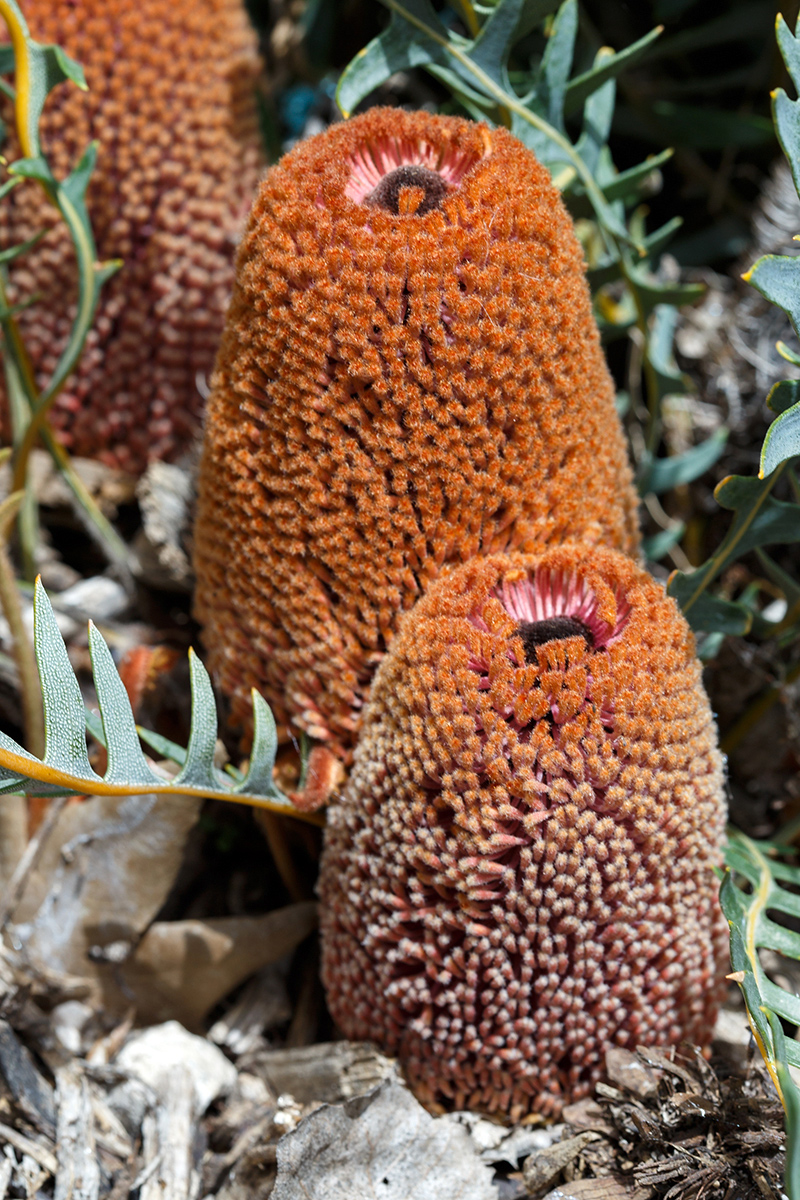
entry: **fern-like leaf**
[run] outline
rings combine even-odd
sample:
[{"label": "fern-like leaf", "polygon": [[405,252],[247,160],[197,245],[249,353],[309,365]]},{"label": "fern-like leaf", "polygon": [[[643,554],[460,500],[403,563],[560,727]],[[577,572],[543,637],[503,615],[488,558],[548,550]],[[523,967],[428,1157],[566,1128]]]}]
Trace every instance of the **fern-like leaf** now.
[{"label": "fern-like leaf", "polygon": [[800,1067],[800,1044],[784,1037],[780,1017],[795,1025],[800,1024],[800,997],[789,993],[768,979],[759,960],[758,949],[769,949],[795,960],[800,959],[800,933],[775,919],[782,916],[794,921],[800,918],[800,894],[785,887],[800,888],[800,868],[783,862],[784,847],[774,843],[754,841],[734,830],[726,852],[727,871],[720,894],[723,910],[730,927],[733,976],[743,992],[752,1031],[785,1109],[787,1142],[785,1189],[791,1200],[800,1200],[800,1093],[789,1072],[789,1066]]},{"label": "fern-like leaf", "polygon": [[[101,727],[93,714],[86,714],[79,686],[42,582],[37,580],[34,599],[34,644],[43,697],[45,717],[45,753],[41,761],[0,732],[0,793],[17,792],[46,796],[72,794],[128,795],[146,792],[190,795],[228,800],[320,822],[321,817],[300,813],[272,780],[278,741],[274,719],[266,702],[254,691],[254,736],[249,769],[243,779],[238,771],[234,779],[213,765],[217,735],[217,716],[211,682],[200,660],[190,651],[190,674],[192,697],[192,719],[188,748],[172,747],[169,756],[183,762],[178,776],[170,777],[158,770],[143,753],[128,696],[103,638],[94,625],[89,625],[89,645]],[[91,768],[86,743],[86,730],[107,748],[108,766],[102,778]],[[157,747],[164,739],[146,733],[144,739]]]}]

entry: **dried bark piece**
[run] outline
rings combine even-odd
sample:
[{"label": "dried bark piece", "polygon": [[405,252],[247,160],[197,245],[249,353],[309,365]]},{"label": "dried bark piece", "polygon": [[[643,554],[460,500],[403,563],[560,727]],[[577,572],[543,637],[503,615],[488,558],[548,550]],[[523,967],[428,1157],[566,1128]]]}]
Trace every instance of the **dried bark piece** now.
[{"label": "dried bark piece", "polygon": [[569,1164],[573,1162],[587,1145],[599,1139],[601,1135],[593,1131],[586,1131],[565,1139],[546,1149],[530,1154],[525,1161],[523,1169],[523,1178],[529,1194],[535,1196],[542,1195]]},{"label": "dried bark piece", "polygon": [[331,1103],[350,1099],[373,1089],[394,1073],[394,1061],[385,1057],[371,1044],[341,1041],[265,1052],[248,1060],[248,1067],[264,1079],[276,1095],[289,1093],[301,1104],[318,1102]]},{"label": "dried bark piece", "polygon": [[[210,395],[200,473],[195,548],[196,604],[211,669],[232,700],[234,719],[248,722],[251,686],[266,696],[283,726],[290,722],[347,755],[371,677],[401,618],[442,569],[473,557],[573,537],[635,553],[638,546],[637,505],[613,393],[594,322],[580,245],[546,169],[507,131],[444,116],[376,108],[297,146],[264,178],[239,255],[236,286]],[[401,186],[396,214],[371,200],[382,180],[405,166],[422,167],[441,178],[444,190],[440,203],[402,207],[402,197],[425,189]]]},{"label": "dried bark piece", "polygon": [[74,1065],[64,1065],[56,1071],[58,1117],[56,1154],[58,1165],[55,1180],[54,1200],[97,1200],[100,1190],[100,1168],[96,1153],[93,1110],[85,1077]]}]

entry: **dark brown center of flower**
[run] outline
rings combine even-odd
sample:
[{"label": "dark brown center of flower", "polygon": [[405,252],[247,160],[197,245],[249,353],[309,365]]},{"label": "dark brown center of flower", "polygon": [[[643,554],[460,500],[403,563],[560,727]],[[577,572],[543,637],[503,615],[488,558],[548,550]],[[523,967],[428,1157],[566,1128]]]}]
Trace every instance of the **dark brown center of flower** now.
[{"label": "dark brown center of flower", "polygon": [[519,621],[515,632],[522,640],[526,663],[537,664],[536,647],[552,641],[581,635],[589,648],[593,648],[594,640],[591,631],[580,619],[568,616],[557,616],[534,621]]},{"label": "dark brown center of flower", "polygon": [[424,197],[415,211],[415,215],[422,216],[440,205],[448,190],[445,180],[437,172],[423,166],[410,164],[398,167],[383,177],[375,188],[365,199],[365,203],[377,205],[396,215],[399,211],[400,190],[405,187],[417,187],[424,191]]}]

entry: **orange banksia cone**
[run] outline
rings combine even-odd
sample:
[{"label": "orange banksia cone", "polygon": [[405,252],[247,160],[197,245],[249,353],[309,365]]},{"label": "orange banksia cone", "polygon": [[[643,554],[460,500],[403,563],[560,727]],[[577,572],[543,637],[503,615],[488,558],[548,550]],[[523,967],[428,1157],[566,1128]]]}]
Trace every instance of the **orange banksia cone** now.
[{"label": "orange banksia cone", "polygon": [[616,551],[567,544],[532,555],[497,556],[474,561],[442,577],[405,618],[375,678],[344,799],[330,806],[321,874],[323,976],[333,1017],[348,1038],[373,1040],[400,1059],[416,1092],[424,1102],[518,1117],[531,1110],[550,1114],[589,1093],[602,1071],[607,1047],[672,1046],[683,1039],[708,1045],[727,970],[727,929],[718,904],[714,867],[720,864],[725,821],[721,754],[690,631],[675,604],[645,571]]},{"label": "orange banksia cone", "polygon": [[204,626],[208,660],[238,719],[247,719],[251,686],[264,693],[282,723],[293,723],[343,753],[351,746],[372,673],[394,634],[397,622],[448,563],[573,537],[635,553],[638,543],[635,494],[573,226],[543,166],[508,132],[450,117],[376,108],[298,146],[269,172],[261,188],[239,256],[237,281],[209,402],[196,531],[197,614]]},{"label": "orange banksia cone", "polygon": [[[235,247],[261,170],[255,92],[259,61],[242,0],[47,0],[30,0],[23,6],[34,39],[62,45],[85,69],[89,92],[64,84],[48,97],[42,125],[42,143],[57,178],[64,178],[94,138],[99,140],[99,155],[87,199],[100,259],[123,258],[125,267],[103,288],[98,312],[78,368],[57,400],[50,418],[60,440],[72,451],[139,474],[153,458],[173,458],[187,448],[198,429],[203,402],[200,389],[214,362],[232,284]],[[14,301],[39,298],[17,318],[40,381],[48,379],[66,343],[77,303],[76,262],[67,231],[35,183],[25,182],[6,196],[0,209],[0,246],[13,245],[51,227],[43,241],[9,267]],[[21,154],[14,135],[4,152],[11,161]],[[3,114],[13,132],[10,108]]]}]

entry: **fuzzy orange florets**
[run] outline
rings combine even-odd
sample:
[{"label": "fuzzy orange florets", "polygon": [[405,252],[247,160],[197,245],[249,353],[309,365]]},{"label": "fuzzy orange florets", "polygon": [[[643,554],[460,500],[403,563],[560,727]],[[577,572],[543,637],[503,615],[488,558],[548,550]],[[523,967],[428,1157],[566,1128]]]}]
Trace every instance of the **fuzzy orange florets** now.
[{"label": "fuzzy orange florets", "polygon": [[[242,0],[80,0],[30,0],[24,6],[31,33],[38,41],[60,43],[85,69],[89,93],[64,84],[47,100],[42,127],[42,142],[56,176],[63,179],[93,138],[100,141],[98,164],[89,189],[88,204],[100,258],[123,258],[125,267],[103,290],[96,320],[77,372],[57,401],[51,417],[60,439],[75,454],[97,457],[135,473],[151,459],[175,457],[197,429],[203,401],[197,383],[213,366],[233,277],[234,247],[258,178],[259,159],[255,96],[258,58]],[[35,367],[46,380],[64,348],[75,309],[77,269],[68,234],[36,184],[27,181],[5,198],[0,209],[0,246],[12,245],[52,226],[43,242],[11,266],[13,298],[39,297],[18,319]],[[12,160],[20,155],[15,136],[4,152]],[[11,112],[2,114],[13,127]]]},{"label": "fuzzy orange florets", "polygon": [[720,861],[725,818],[721,757],[688,626],[659,584],[618,552],[567,545],[534,555],[497,556],[465,565],[438,581],[405,619],[375,678],[344,800],[330,807],[321,875],[323,971],[331,1013],[347,1037],[372,1039],[399,1057],[422,1100],[518,1117],[530,1110],[552,1113],[587,1093],[601,1074],[608,1046],[669,1045],[684,1039],[707,1044],[724,984],[727,939],[713,869]]},{"label": "fuzzy orange florets", "polygon": [[253,685],[266,695],[278,716],[341,748],[350,744],[372,673],[394,632],[396,623],[446,564],[572,536],[633,551],[638,543],[634,496],[612,389],[593,318],[580,249],[569,218],[543,166],[509,133],[450,117],[377,108],[298,146],[267,174],[238,261],[238,278],[209,403],[196,535],[197,607],[212,670],[244,719]]}]

